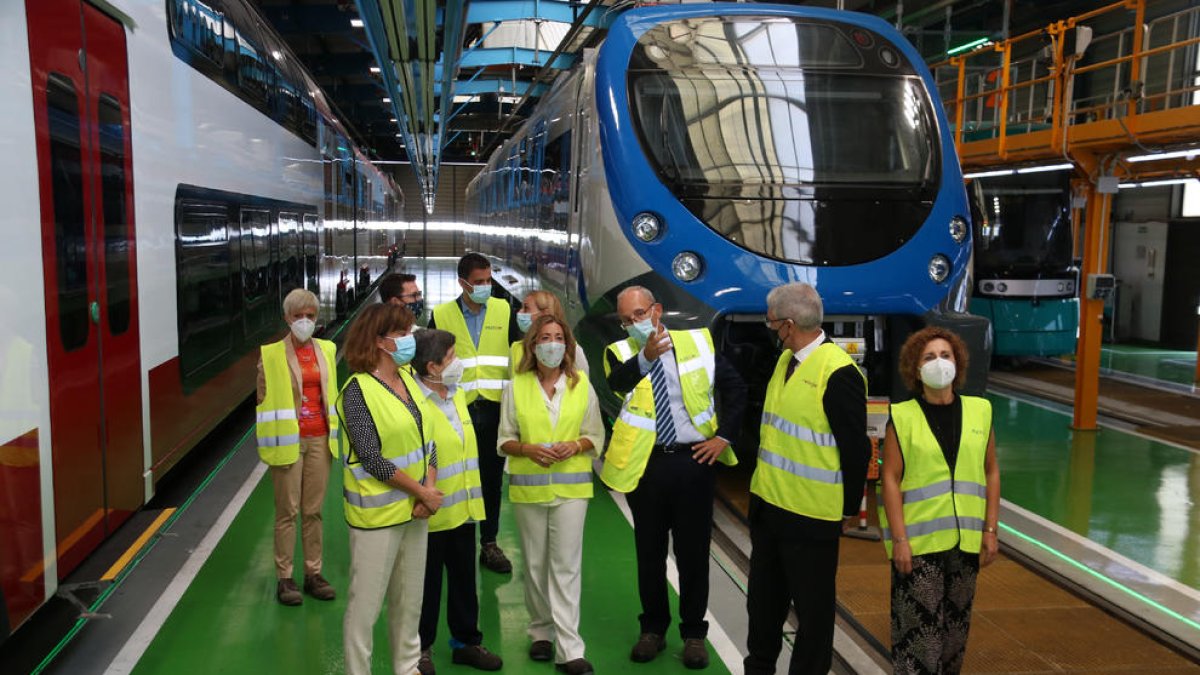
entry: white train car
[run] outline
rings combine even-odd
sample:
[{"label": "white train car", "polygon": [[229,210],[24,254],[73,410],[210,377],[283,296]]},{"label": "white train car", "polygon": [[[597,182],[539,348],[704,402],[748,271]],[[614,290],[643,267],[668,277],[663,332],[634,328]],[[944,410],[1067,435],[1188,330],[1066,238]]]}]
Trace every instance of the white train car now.
[{"label": "white train car", "polygon": [[3,244],[0,248],[0,571],[0,641],[55,591],[58,583],[154,493],[155,483],[252,391],[257,346],[281,335],[280,300],[291,288],[304,286],[320,293],[326,320],[332,315],[338,277],[347,275],[349,288],[383,273],[394,229],[376,223],[397,220],[403,199],[391,178],[377,170],[355,146],[293,54],[244,0],[105,1],[27,0],[0,3],[0,116],[7,128],[0,142]]}]

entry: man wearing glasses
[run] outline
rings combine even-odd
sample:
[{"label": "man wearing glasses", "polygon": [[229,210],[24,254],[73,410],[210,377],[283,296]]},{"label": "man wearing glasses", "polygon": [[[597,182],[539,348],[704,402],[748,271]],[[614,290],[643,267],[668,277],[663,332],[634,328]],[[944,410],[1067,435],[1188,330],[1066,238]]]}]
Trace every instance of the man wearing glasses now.
[{"label": "man wearing glasses", "polygon": [[[662,323],[663,308],[646,288],[632,285],[617,295],[617,315],[630,338],[609,345],[604,361],[608,385],[617,395],[627,396],[614,426],[600,478],[612,489],[626,493],[633,517],[641,604],[640,635],[629,656],[635,662],[650,662],[666,647],[665,635],[671,621],[666,574],[669,535],[673,535],[680,590],[680,633],[684,642],[683,663],[690,669],[704,668],[710,663],[706,645],[709,562],[715,480],[713,463],[737,464],[729,442],[739,433],[745,407],[746,385],[733,367],[716,351],[708,328],[680,331],[668,330]],[[714,391],[721,391],[720,406],[716,405]]]},{"label": "man wearing glasses", "polygon": [[379,291],[381,302],[405,306],[409,308],[418,322],[422,319],[425,309],[425,304],[422,293],[414,275],[405,273],[390,274],[380,285]]},{"label": "man wearing glasses", "polygon": [[815,288],[802,282],[775,287],[767,296],[767,326],[784,346],[765,394],[758,459],[751,484],[749,511],[752,549],[748,587],[748,655],[743,662],[746,675],[774,674],[789,606],[794,604],[798,625],[788,673],[828,673],[832,662],[839,536],[857,517],[871,449],[866,429],[866,384],[863,374],[843,349],[827,338],[822,328],[823,303]]}]

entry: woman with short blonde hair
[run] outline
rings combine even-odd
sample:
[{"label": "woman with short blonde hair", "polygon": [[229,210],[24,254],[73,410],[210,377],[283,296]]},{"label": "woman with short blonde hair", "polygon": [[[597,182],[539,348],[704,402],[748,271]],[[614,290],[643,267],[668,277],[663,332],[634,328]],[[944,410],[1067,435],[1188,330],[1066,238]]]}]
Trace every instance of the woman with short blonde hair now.
[{"label": "woman with short blonde hair", "polygon": [[319,309],[318,299],[311,291],[298,288],[288,293],[283,302],[283,317],[290,331],[282,340],[262,347],[257,367],[257,417],[256,432],[260,457],[270,468],[275,501],[274,547],[277,580],[276,597],[281,604],[292,606],[302,604],[302,596],[293,576],[296,518],[300,515],[304,568],[303,590],[319,600],[333,600],[336,594],[332,586],[322,575],[323,524],[321,511],[327,487],[332,455],[331,442],[337,443],[338,421],[331,413],[336,393],[336,348],[333,343],[313,337]]}]

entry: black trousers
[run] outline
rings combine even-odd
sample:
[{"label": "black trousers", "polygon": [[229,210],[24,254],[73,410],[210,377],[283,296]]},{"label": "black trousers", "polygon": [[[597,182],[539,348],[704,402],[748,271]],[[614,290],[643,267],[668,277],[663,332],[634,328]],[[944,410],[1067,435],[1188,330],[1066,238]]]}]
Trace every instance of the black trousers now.
[{"label": "black trousers", "polygon": [[429,533],[423,595],[419,625],[421,649],[426,650],[435,643],[440,611],[443,568],[446,574],[447,590],[447,621],[452,638],[467,645],[481,645],[482,635],[478,627],[479,608],[476,584],[476,558],[475,523],[468,522],[455,529]]},{"label": "black trousers", "polygon": [[752,551],[748,584],[748,656],[744,659],[745,675],[773,674],[781,648],[782,632],[790,605],[794,605],[798,623],[789,670],[790,675],[829,673],[832,661],[840,523],[834,523],[815,537],[811,520],[776,507],[752,495],[750,509]]},{"label": "black trousers", "polygon": [[680,634],[683,639],[707,637],[708,623],[705,619],[709,592],[709,567],[715,476],[713,466],[697,463],[688,452],[667,453],[653,452],[637,488],[628,494],[627,499],[633,516],[638,572],[638,587],[643,612],[639,618],[642,632],[664,635],[671,622],[666,569],[669,535],[674,536],[674,553],[679,576],[680,598]]},{"label": "black trousers", "polygon": [[504,459],[497,451],[497,440],[500,417],[500,404],[479,398],[469,406],[469,413],[476,434],[480,469],[481,488],[487,517],[480,525],[480,544],[496,542],[499,525]]}]

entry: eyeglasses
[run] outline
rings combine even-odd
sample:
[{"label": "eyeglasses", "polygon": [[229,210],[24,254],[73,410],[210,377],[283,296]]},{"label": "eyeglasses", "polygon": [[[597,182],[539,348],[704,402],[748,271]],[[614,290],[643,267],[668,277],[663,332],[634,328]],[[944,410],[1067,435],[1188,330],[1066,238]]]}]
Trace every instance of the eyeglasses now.
[{"label": "eyeglasses", "polygon": [[791,319],[784,318],[770,319],[769,318],[764,320],[764,325],[770,330],[778,330],[778,328],[775,324],[786,321],[791,321]]},{"label": "eyeglasses", "polygon": [[652,308],[650,307],[635,309],[631,314],[631,320],[627,319],[621,319],[620,324],[622,328],[627,328],[631,326],[635,323],[643,320],[650,315]]},{"label": "eyeglasses", "polygon": [[411,301],[415,301],[423,299],[423,294],[421,291],[417,291],[410,294],[402,294],[399,298],[411,298],[410,302]]}]

